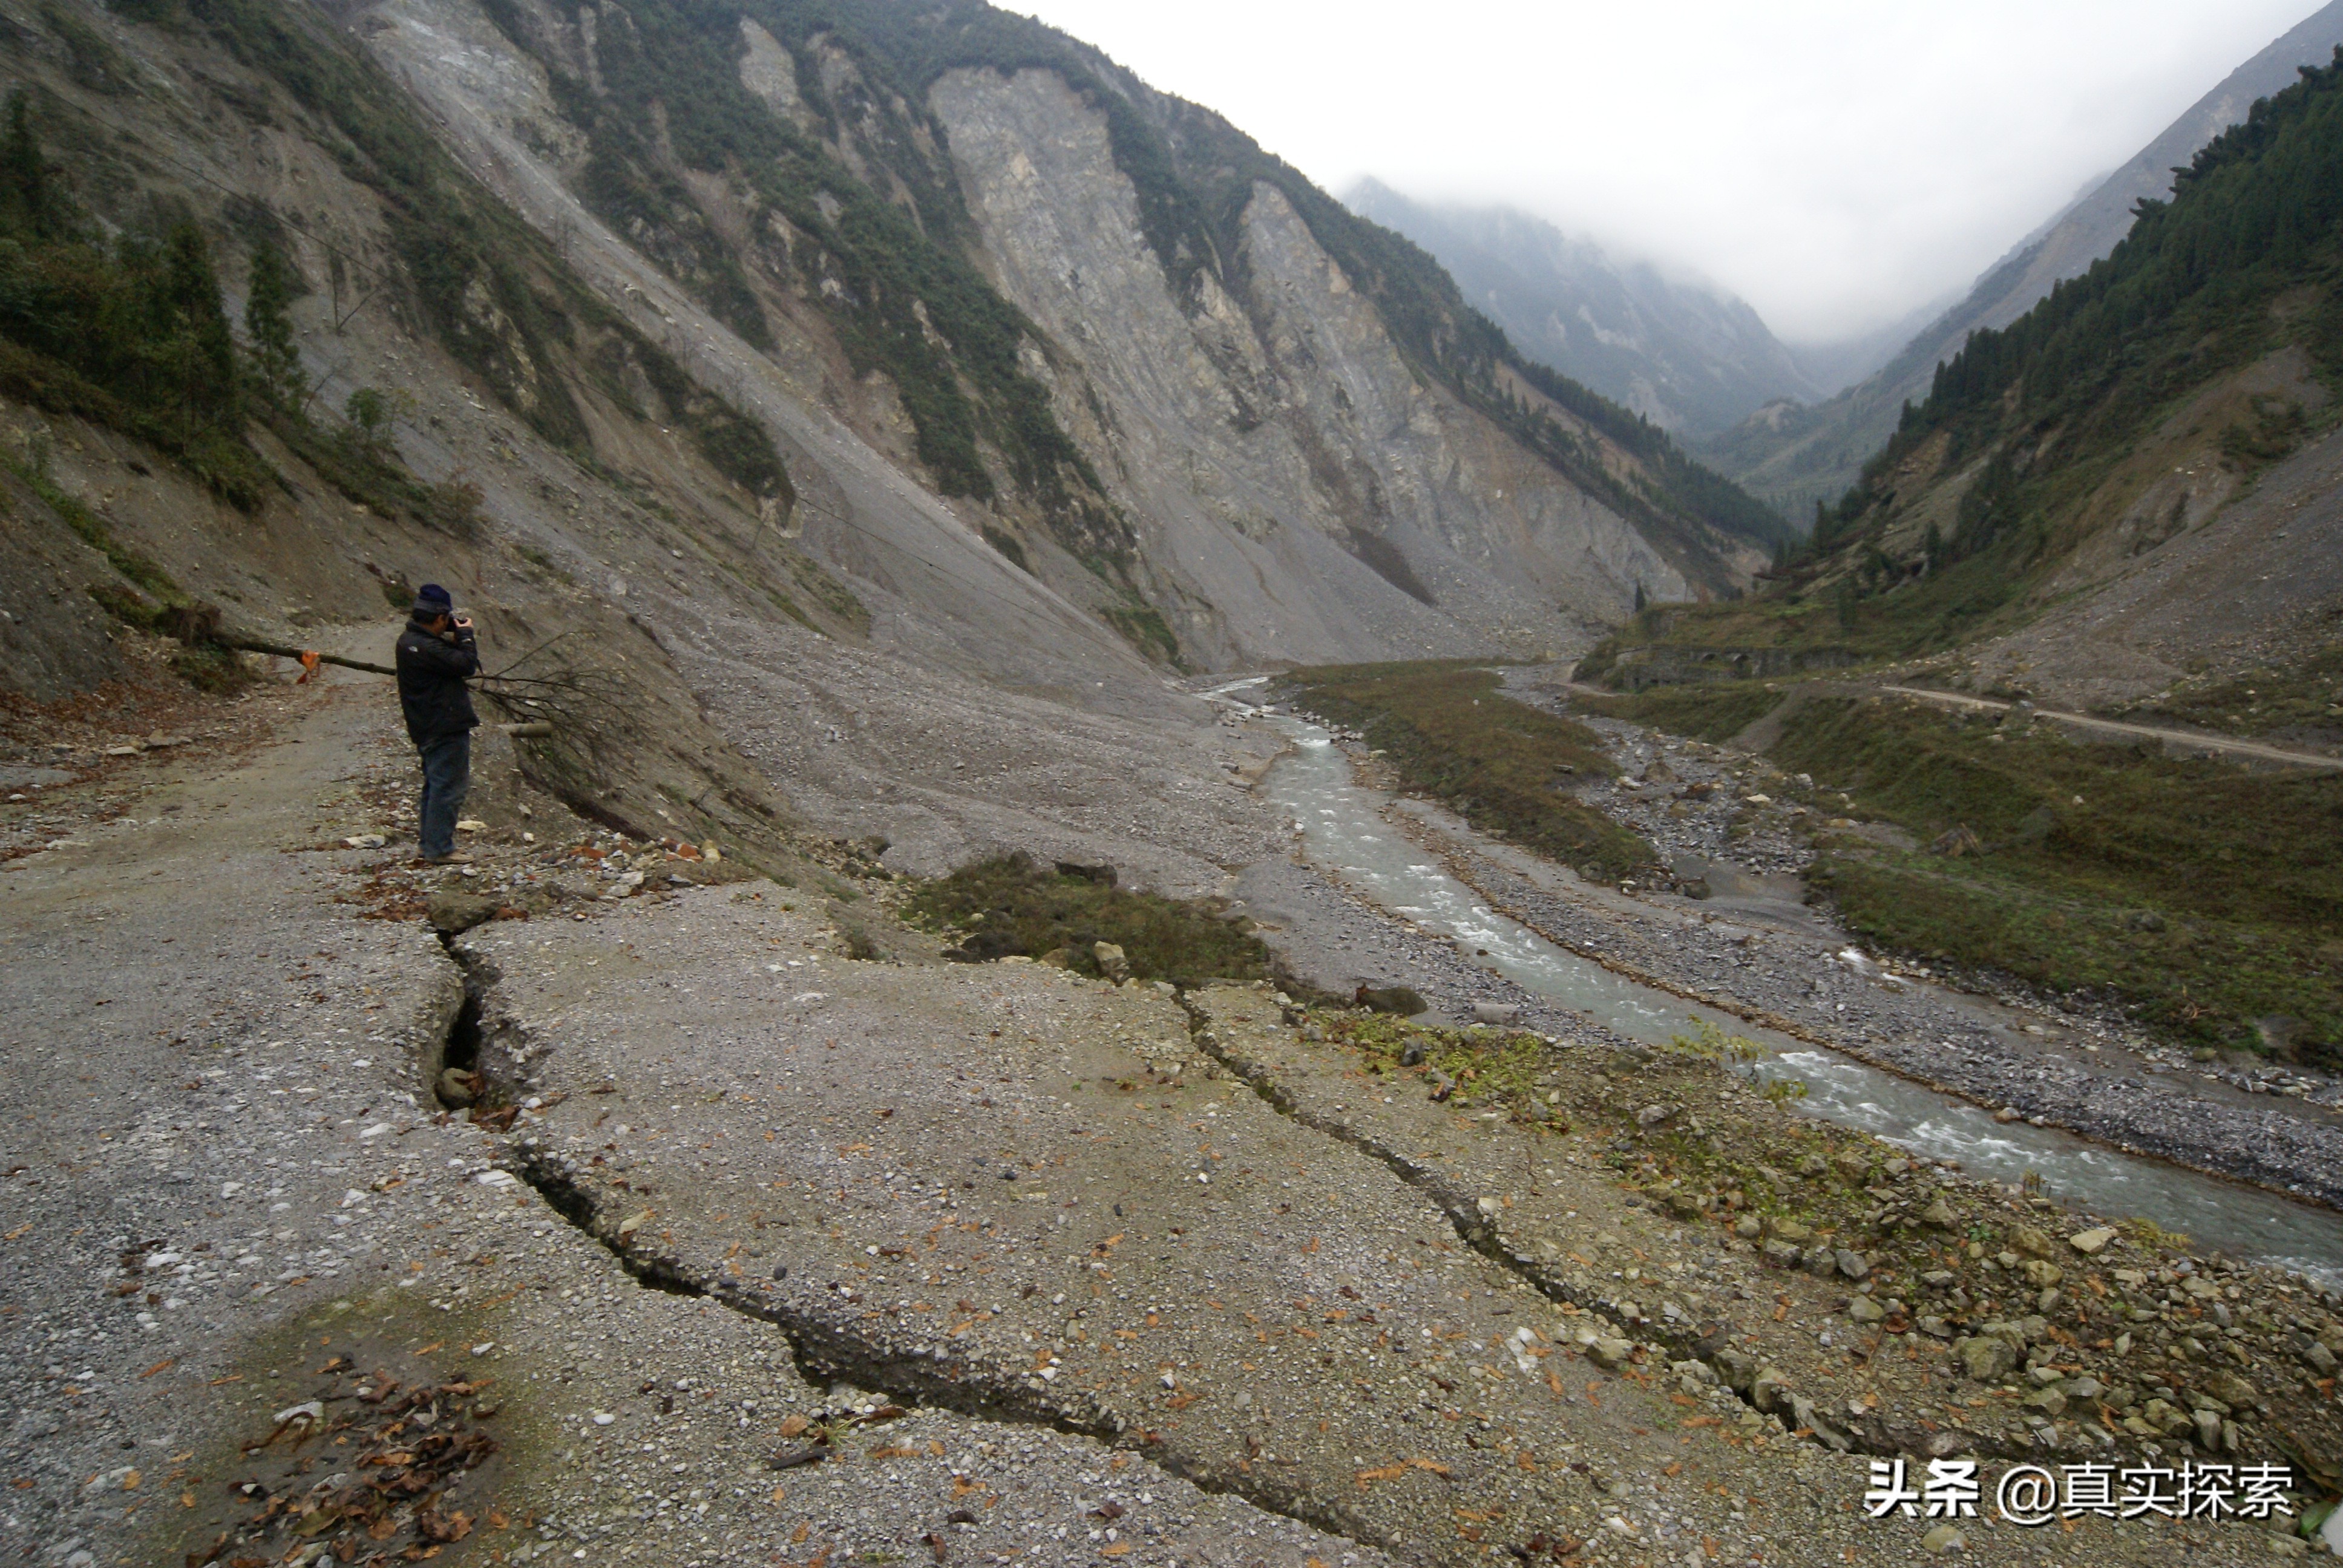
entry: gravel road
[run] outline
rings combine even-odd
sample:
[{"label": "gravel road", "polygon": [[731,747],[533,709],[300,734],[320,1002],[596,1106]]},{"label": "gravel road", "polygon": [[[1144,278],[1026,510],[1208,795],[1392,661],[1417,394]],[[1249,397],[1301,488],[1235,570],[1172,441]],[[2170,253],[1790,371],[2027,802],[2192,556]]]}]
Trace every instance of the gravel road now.
[{"label": "gravel road", "polygon": [[[238,1554],[277,1562],[353,1483],[327,1456],[397,1447],[385,1387],[434,1392],[403,1430],[488,1438],[491,1451],[468,1466],[381,1471],[429,1483],[427,1509],[401,1499],[379,1536],[326,1529],[314,1539],[468,1561],[751,1563],[873,1553],[1091,1563],[1134,1549],[1133,1562],[1380,1561],[1275,1513],[1195,1488],[1138,1455],[1032,1421],[999,1422],[923,1405],[897,1415],[850,1387],[808,1382],[784,1333],[708,1301],[649,1289],[506,1169],[507,1140],[443,1111],[427,1089],[464,996],[462,972],[420,921],[366,919],[357,901],[383,851],[341,849],[337,837],[387,826],[382,799],[407,787],[412,758],[384,706],[363,687],[265,690],[220,712],[211,741],[86,768],[15,815],[81,821],[81,837],[10,861],[0,921],[0,1052],[8,1116],[0,1251],[0,1473],[11,1478],[0,1525],[10,1559],[69,1567],[181,1561],[232,1533]],[[835,1462],[776,1472],[793,1419],[836,1428]],[[668,917],[647,900],[536,923],[579,935]]]}]

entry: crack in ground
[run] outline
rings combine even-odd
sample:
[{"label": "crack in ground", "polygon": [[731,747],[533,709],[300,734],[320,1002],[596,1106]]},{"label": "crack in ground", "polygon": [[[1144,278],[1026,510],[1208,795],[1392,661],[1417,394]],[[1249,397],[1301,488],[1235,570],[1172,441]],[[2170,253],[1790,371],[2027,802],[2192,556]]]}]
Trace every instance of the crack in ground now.
[{"label": "crack in ground", "polygon": [[[560,1157],[529,1138],[509,1144],[504,1164],[541,1196],[556,1214],[608,1251],[628,1277],[649,1289],[720,1305],[779,1330],[801,1378],[824,1391],[838,1382],[870,1390],[905,1408],[937,1408],[974,1419],[1051,1430],[1069,1436],[1140,1452],[1157,1467],[1210,1494],[1229,1496],[1348,1543],[1401,1550],[1402,1542],[1374,1538],[1362,1525],[1297,1488],[1265,1485],[1262,1478],[1192,1459],[1166,1446],[1160,1435],[1104,1406],[1084,1414],[963,1362],[956,1366],[943,1347],[891,1349],[816,1314],[753,1294],[744,1283],[688,1269],[677,1256],[650,1253],[631,1244],[628,1231],[606,1221],[601,1204]],[[464,975],[467,1001],[439,1050],[448,1066],[468,1046],[457,1038],[470,1019],[469,1070],[488,1075],[490,1091],[504,1098],[518,1086],[498,1074],[498,1063],[527,1060],[528,1050],[482,1053],[482,1040],[524,1032],[509,1015],[482,1026],[482,1009],[498,977],[493,965],[442,935],[442,944]]]},{"label": "crack in ground", "polygon": [[[1553,1302],[1600,1316],[1627,1335],[1654,1343],[1674,1360],[1696,1360],[1717,1374],[1719,1384],[1760,1415],[1773,1415],[1790,1432],[1837,1452],[1942,1458],[1956,1452],[2009,1457],[2018,1451],[1983,1442],[1973,1433],[1946,1432],[1926,1437],[1896,1432],[1874,1413],[1861,1426],[1848,1427],[1824,1416],[1816,1403],[1789,1389],[1762,1363],[1753,1368],[1747,1388],[1735,1387],[1718,1362],[1731,1347],[1727,1339],[1700,1337],[1628,1317],[1610,1300],[1588,1296],[1532,1259],[1507,1248],[1498,1228],[1481,1212],[1476,1198],[1448,1182],[1441,1174],[1367,1134],[1349,1120],[1323,1115],[1306,1107],[1262,1065],[1240,1056],[1218,1038],[1205,1014],[1182,990],[1177,995],[1198,1048],[1244,1083],[1272,1110],[1295,1123],[1326,1135],[1383,1164],[1406,1185],[1424,1194],[1466,1245]],[[1767,1403],[1759,1403],[1760,1389],[1766,1390]]]},{"label": "crack in ground", "polygon": [[1048,1429],[1110,1447],[1140,1451],[1151,1463],[1208,1493],[1227,1495],[1355,1544],[1398,1545],[1368,1541],[1358,1524],[1330,1511],[1297,1489],[1266,1486],[1254,1478],[1191,1460],[1164,1446],[1159,1435],[1106,1409],[1086,1415],[963,1362],[956,1366],[940,1347],[888,1349],[842,1326],[779,1302],[762,1299],[732,1281],[688,1270],[677,1257],[642,1252],[604,1221],[600,1205],[558,1158],[529,1141],[521,1144],[511,1166],[562,1217],[608,1251],[628,1275],[649,1289],[715,1302],[781,1331],[802,1378],[820,1387],[843,1381],[910,1408],[939,1408],[975,1419]]}]

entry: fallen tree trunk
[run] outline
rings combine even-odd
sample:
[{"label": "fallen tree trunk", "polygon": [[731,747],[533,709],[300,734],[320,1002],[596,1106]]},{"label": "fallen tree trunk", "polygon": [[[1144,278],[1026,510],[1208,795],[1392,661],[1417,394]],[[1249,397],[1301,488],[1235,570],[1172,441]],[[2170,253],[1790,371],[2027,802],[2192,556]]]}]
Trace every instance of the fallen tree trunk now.
[{"label": "fallen tree trunk", "polygon": [[314,658],[317,661],[366,672],[396,677],[397,671],[392,668],[313,650],[264,642],[244,638],[223,636],[216,639],[223,646],[239,650],[263,653],[306,662]]},{"label": "fallen tree trunk", "polygon": [[[243,651],[257,652],[293,659],[307,666],[320,662],[366,672],[396,677],[396,668],[320,652],[237,637],[221,636],[214,638],[219,645]],[[556,725],[550,720],[534,719],[499,724],[496,728],[507,737],[514,739],[545,739],[556,734]],[[491,677],[483,678],[488,681],[518,679],[532,685],[549,685],[558,683],[531,678]],[[497,695],[493,689],[484,689],[484,693],[493,698]]]}]

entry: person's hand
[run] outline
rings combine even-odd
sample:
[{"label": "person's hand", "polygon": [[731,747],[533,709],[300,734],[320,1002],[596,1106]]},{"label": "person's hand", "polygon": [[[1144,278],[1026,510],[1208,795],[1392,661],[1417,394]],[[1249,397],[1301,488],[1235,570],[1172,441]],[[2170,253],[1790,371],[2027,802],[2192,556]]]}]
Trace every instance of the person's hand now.
[{"label": "person's hand", "polygon": [[470,629],[473,626],[473,618],[468,614],[458,614],[453,617],[453,625],[457,628],[462,629]]}]

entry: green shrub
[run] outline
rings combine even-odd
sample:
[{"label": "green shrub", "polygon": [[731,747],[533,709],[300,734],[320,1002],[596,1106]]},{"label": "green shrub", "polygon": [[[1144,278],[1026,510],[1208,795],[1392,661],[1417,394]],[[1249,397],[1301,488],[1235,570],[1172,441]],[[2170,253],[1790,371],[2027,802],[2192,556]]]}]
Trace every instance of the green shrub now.
[{"label": "green shrub", "polygon": [[1021,852],[973,864],[917,888],[906,904],[909,916],[928,929],[958,937],[957,957],[981,961],[1019,955],[1038,959],[1064,950],[1066,968],[1094,977],[1101,973],[1091,948],[1101,940],[1122,948],[1133,977],[1193,987],[1215,979],[1252,980],[1268,977],[1268,950],[1248,928],[1226,920],[1215,905],[1125,890],[1099,879],[1054,871]]}]

